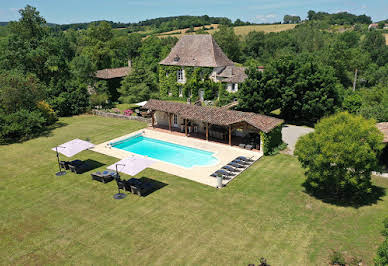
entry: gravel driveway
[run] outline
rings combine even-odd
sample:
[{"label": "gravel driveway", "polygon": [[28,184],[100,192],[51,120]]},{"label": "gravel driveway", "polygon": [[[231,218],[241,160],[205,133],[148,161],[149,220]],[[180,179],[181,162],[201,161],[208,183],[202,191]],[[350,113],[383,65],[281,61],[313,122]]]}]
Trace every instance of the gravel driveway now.
[{"label": "gravel driveway", "polygon": [[287,151],[285,151],[289,154],[293,154],[297,140],[302,136],[314,131],[314,129],[312,128],[301,126],[288,125],[284,125],[282,129],[282,138],[284,142],[288,144]]}]

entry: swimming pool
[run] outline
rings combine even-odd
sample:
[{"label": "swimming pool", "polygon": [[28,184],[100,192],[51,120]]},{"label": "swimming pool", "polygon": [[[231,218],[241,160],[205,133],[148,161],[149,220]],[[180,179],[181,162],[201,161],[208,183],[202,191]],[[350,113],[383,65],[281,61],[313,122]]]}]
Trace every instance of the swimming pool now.
[{"label": "swimming pool", "polygon": [[195,166],[206,166],[218,163],[218,159],[213,156],[214,153],[181,145],[150,138],[138,135],[127,139],[110,144],[111,146],[116,148],[152,158],[170,163],[188,168]]}]

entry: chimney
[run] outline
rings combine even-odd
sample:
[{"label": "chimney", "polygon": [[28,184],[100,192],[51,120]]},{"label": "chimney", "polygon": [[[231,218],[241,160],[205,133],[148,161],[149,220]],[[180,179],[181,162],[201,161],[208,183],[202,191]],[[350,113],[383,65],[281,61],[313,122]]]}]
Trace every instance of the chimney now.
[{"label": "chimney", "polygon": [[131,68],[132,66],[132,64],[131,59],[128,59],[128,67]]}]

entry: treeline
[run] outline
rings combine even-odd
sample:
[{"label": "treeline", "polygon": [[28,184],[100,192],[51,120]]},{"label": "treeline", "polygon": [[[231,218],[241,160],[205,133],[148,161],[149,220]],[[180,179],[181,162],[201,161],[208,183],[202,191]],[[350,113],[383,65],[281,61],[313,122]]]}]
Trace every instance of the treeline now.
[{"label": "treeline", "polygon": [[[212,24],[235,25],[235,26],[250,25],[250,22],[244,22],[238,19],[233,23],[229,18],[223,17],[211,17],[207,15],[202,16],[179,16],[165,17],[150,19],[142,21],[135,23],[125,23],[109,21],[104,21],[109,24],[113,28],[127,28],[129,33],[143,31],[147,29],[152,31],[154,33],[158,33],[180,29],[188,28],[192,27],[205,26]],[[92,21],[94,22],[82,23],[77,23],[59,25],[55,24],[50,25],[57,30],[62,30],[62,31],[70,29],[81,30],[81,29],[85,30],[90,26],[97,25],[103,21]]]},{"label": "treeline", "polygon": [[353,25],[358,23],[363,24],[368,24],[372,23],[371,17],[366,15],[358,15],[358,16],[347,12],[343,12],[335,13],[331,14],[326,12],[316,12],[312,10],[310,10],[307,15],[308,21],[317,20],[325,21],[332,25],[338,24],[339,25]]}]

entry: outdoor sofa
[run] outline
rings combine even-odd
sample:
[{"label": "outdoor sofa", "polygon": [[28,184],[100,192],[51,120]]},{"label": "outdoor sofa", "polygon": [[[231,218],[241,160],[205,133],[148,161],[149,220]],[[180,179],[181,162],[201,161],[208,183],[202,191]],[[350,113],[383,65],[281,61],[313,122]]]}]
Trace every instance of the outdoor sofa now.
[{"label": "outdoor sofa", "polygon": [[104,183],[104,184],[112,181],[116,175],[116,173],[114,171],[106,170],[102,172],[99,172],[91,173],[92,180],[95,180]]}]

